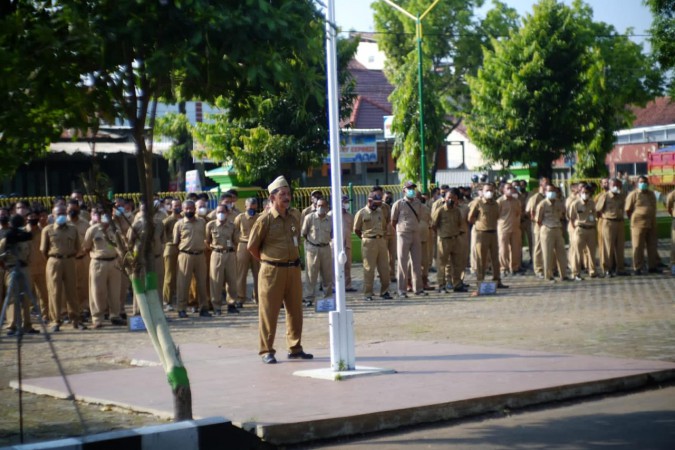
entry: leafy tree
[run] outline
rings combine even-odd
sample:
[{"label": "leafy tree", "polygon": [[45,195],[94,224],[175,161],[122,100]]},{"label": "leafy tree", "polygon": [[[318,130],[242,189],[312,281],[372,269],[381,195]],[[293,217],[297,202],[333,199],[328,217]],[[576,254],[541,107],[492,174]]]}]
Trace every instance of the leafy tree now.
[{"label": "leafy tree", "polygon": [[[650,42],[655,56],[664,71],[675,69],[675,0],[644,0],[644,3],[648,5],[653,15],[653,22],[650,30],[651,34]],[[669,95],[675,99],[675,79],[671,78],[669,89]]]},{"label": "leafy tree", "polygon": [[[278,91],[249,97],[234,104],[224,99],[217,100],[216,105],[227,113],[211,115],[208,121],[195,125],[192,136],[203,145],[205,155],[213,160],[232,164],[237,174],[238,181],[243,184],[264,185],[266,180],[272,179],[279,173],[284,173],[295,179],[308,169],[322,164],[327,152],[326,136],[328,123],[326,95],[325,62],[325,50],[322,20],[318,19],[305,28],[311,33],[311,54],[306,54],[307,61],[299,61],[298,71],[303,74],[305,82],[302,86],[288,84]],[[355,97],[353,81],[347,67],[357,48],[358,40],[340,39],[338,43],[338,81],[340,88],[340,115],[343,119],[349,117]]]},{"label": "leafy tree", "polygon": [[168,150],[163,153],[163,157],[168,161],[171,179],[176,179],[180,182],[184,182],[184,176],[187,165],[186,163],[190,158],[192,146],[192,140],[190,132],[190,125],[189,120],[186,114],[185,101],[179,102],[179,112],[167,114],[157,119],[155,126],[155,133],[171,139],[172,143]]}]

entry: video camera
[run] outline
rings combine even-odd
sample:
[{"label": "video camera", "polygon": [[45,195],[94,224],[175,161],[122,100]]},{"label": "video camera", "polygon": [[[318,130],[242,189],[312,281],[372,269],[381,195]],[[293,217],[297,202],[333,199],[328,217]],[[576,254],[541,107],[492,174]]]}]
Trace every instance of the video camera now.
[{"label": "video camera", "polygon": [[11,217],[10,222],[10,228],[5,236],[6,242],[8,246],[14,245],[20,242],[24,242],[32,240],[32,234],[22,229],[21,229],[25,224],[24,218],[18,214]]}]

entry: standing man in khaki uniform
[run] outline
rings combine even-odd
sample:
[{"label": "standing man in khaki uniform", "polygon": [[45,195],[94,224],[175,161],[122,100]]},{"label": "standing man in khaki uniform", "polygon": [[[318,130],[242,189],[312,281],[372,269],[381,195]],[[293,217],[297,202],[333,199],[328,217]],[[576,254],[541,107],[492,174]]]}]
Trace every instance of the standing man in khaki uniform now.
[{"label": "standing man in khaki uniform", "polygon": [[64,298],[66,303],[68,314],[72,325],[75,330],[86,330],[85,326],[81,324],[81,305],[76,295],[76,273],[75,258],[80,250],[81,245],[78,232],[74,225],[67,222],[66,206],[58,206],[53,209],[54,223],[47,226],[42,232],[41,245],[41,251],[47,259],[46,274],[50,307],[50,315],[52,319],[52,332],[60,331],[64,306],[60,301]]},{"label": "standing man in khaki uniform", "polygon": [[[431,238],[431,208],[426,203],[426,197],[421,195],[422,194],[417,190],[417,198],[420,202],[420,231],[421,253],[421,273],[423,284],[423,289],[428,291],[432,289],[429,283],[428,275],[431,262],[431,255],[429,251]],[[410,272],[409,270],[408,277]]]},{"label": "standing man in khaki uniform", "polygon": [[397,266],[397,240],[396,231],[391,223],[391,209],[393,205],[393,193],[389,191],[383,192],[382,188],[378,186],[375,186],[380,189],[373,191],[382,198],[382,209],[384,214],[386,214],[387,228],[387,243],[389,258],[389,271],[391,278],[391,282],[396,282]]},{"label": "standing man in khaki uniform", "polygon": [[555,282],[553,275],[556,261],[561,281],[567,280],[567,260],[563,232],[563,226],[562,222],[565,217],[565,209],[562,201],[558,199],[558,192],[554,185],[548,184],[546,187],[546,199],[540,202],[537,207],[536,214],[536,220],[540,228],[540,240],[544,263],[544,273],[545,279],[550,281]]},{"label": "standing man in khaki uniform", "polygon": [[596,218],[597,214],[594,201],[592,198],[592,187],[587,184],[583,184],[580,188],[578,199],[568,208],[568,213],[570,222],[574,236],[574,240],[570,239],[570,247],[575,246],[574,251],[570,250],[570,254],[572,273],[572,279],[576,281],[582,280],[581,273],[582,262],[585,262],[590,277],[595,278],[598,276],[595,262],[597,245],[597,232],[596,228],[597,222]]},{"label": "standing man in khaki uniform", "polygon": [[319,198],[316,203],[316,211],[305,216],[301,231],[301,235],[305,240],[305,247],[307,258],[306,262],[309,281],[309,294],[306,298],[307,305],[311,306],[316,298],[316,285],[319,274],[321,275],[324,296],[329,297],[333,291],[333,266],[331,246],[330,246],[333,235],[333,229],[331,217],[328,216],[328,206],[325,199]]},{"label": "standing man in khaki uniform", "polygon": [[602,220],[603,229],[601,233],[603,239],[601,261],[602,270],[606,276],[612,277],[616,275],[626,275],[624,258],[625,245],[624,222],[624,210],[626,198],[621,189],[622,184],[620,180],[616,179],[612,179],[610,186],[610,191],[599,197],[596,203],[596,210],[599,216]]},{"label": "standing man in khaki uniform", "polygon": [[[570,208],[574,202],[576,202],[578,198],[577,194],[580,187],[579,183],[570,183],[570,195],[564,200],[565,216],[567,223],[567,232],[569,239],[568,261],[572,264],[576,259],[576,255],[573,253],[576,251],[577,247],[574,242],[575,236],[574,228],[570,219]],[[582,267],[584,264],[583,259],[580,263]]]},{"label": "standing man in khaki uniform", "polygon": [[357,290],[352,285],[351,269],[352,263],[352,232],[354,225],[354,216],[349,212],[350,206],[350,198],[347,196],[342,196],[342,207],[341,211],[343,228],[343,247],[347,258],[344,266],[345,288],[345,292],[356,292]]},{"label": "standing man in khaki uniform", "polygon": [[543,256],[540,239],[540,226],[535,216],[538,204],[545,199],[545,189],[549,182],[548,178],[542,177],[539,181],[539,189],[537,193],[533,193],[528,202],[526,208],[526,213],[529,214],[532,222],[532,233],[534,245],[533,268],[535,275],[544,279]]},{"label": "standing man in khaki uniform", "polygon": [[204,254],[206,246],[206,224],[203,218],[196,217],[195,202],[188,200],[183,203],[184,218],[180,219],[174,227],[173,241],[177,246],[179,253],[178,257],[177,288],[176,293],[179,318],[187,318],[187,306],[190,281],[194,275],[196,281],[197,299],[199,306],[199,317],[212,317],[208,310],[208,302],[206,285],[207,271],[207,266]]},{"label": "standing man in khaki uniform", "polygon": [[520,271],[522,256],[522,235],[520,227],[521,222],[522,204],[518,198],[518,194],[511,184],[505,184],[503,195],[496,201],[499,207],[498,232],[498,242],[500,266],[503,274],[515,274]]},{"label": "standing man in khaki uniform", "polygon": [[638,179],[638,189],[631,192],[626,199],[625,212],[630,219],[631,229],[631,237],[633,252],[633,267],[635,275],[641,275],[644,270],[644,254],[646,249],[648,258],[648,272],[653,273],[658,272],[657,242],[656,217],[656,197],[653,191],[649,189],[648,178],[641,175]]},{"label": "standing man in khaki uniform", "polygon": [[227,313],[239,313],[235,303],[238,297],[236,288],[237,282],[237,271],[236,248],[239,242],[239,230],[229,218],[229,209],[223,205],[219,205],[216,210],[216,219],[206,224],[206,242],[211,251],[209,270],[210,294],[215,315],[219,316],[222,312],[222,304],[223,288],[226,284],[227,300]]},{"label": "standing man in khaki uniform", "polygon": [[364,281],[364,301],[372,301],[375,270],[377,270],[380,281],[380,297],[384,299],[391,299],[388,289],[390,284],[389,263],[386,234],[387,222],[382,206],[382,199],[376,192],[370,192],[368,199],[368,205],[357,212],[354,221],[354,233],[362,240],[362,246]]},{"label": "standing man in khaki uniform", "polygon": [[301,341],[303,323],[302,300],[302,287],[299,252],[300,224],[297,216],[289,212],[291,193],[288,181],[281,175],[268,186],[270,197],[270,208],[260,216],[254,225],[249,238],[248,248],[253,257],[262,262],[259,277],[259,354],[265,364],[276,364],[274,343],[279,313],[283,304],[286,312],[286,336],[289,359],[312,359],[314,355],[304,352]]},{"label": "standing man in khaki uniform", "polygon": [[[75,259],[76,275],[76,289],[78,300],[80,303],[80,310],[83,311],[84,318],[90,317],[89,306],[89,255],[83,252],[78,254]],[[68,221],[75,226],[78,232],[80,243],[83,242],[85,234],[90,225],[88,219],[80,218],[80,206],[77,199],[70,199],[67,207]]]},{"label": "standing man in khaki uniform", "polygon": [[[515,181],[514,186],[518,193],[518,198],[521,203],[521,222],[520,226],[521,230],[521,242],[527,241],[527,245],[530,263],[532,263],[533,259],[534,247],[532,231],[532,223],[530,215],[526,211],[528,199],[527,184],[526,180]],[[524,273],[526,267],[523,260],[525,258],[521,258],[521,273]]]},{"label": "standing man in khaki uniform", "polygon": [[253,294],[251,298],[257,304],[258,292],[258,275],[260,268],[260,262],[251,256],[247,249],[250,233],[259,216],[257,212],[258,201],[255,197],[247,198],[245,203],[246,209],[243,213],[237,215],[234,221],[234,225],[239,234],[239,239],[236,256],[237,262],[237,299],[236,306],[241,308],[248,299],[247,292],[247,277],[249,270],[253,273]]},{"label": "standing man in khaki uniform", "polygon": [[397,236],[397,253],[398,257],[397,280],[397,290],[400,298],[407,298],[408,272],[408,266],[412,263],[411,284],[416,295],[423,296],[427,295],[423,287],[422,277],[421,254],[422,249],[420,235],[421,210],[422,206],[416,196],[416,184],[411,181],[407,181],[404,186],[404,197],[394,203],[391,213],[391,224],[395,228]]},{"label": "standing man in khaki uniform", "polygon": [[91,218],[97,222],[88,229],[85,235],[82,247],[84,252],[88,252],[90,257],[89,278],[91,290],[90,308],[92,316],[93,329],[103,328],[103,322],[106,311],[110,311],[110,320],[113,325],[126,325],[125,321],[118,316],[119,309],[119,295],[121,271],[115,266],[118,258],[115,235],[110,227],[110,218],[108,214],[102,214],[102,211],[94,211]]},{"label": "standing man in khaki uniform", "polygon": [[494,199],[495,187],[493,183],[487,183],[483,185],[482,193],[482,198],[473,202],[468,217],[469,222],[473,224],[476,235],[476,271],[478,284],[484,280],[488,265],[490,263],[492,267],[493,281],[497,282],[497,288],[508,288],[501,281],[499,269],[499,260],[497,230],[499,214],[499,207]]},{"label": "standing man in khaki uniform", "polygon": [[30,275],[39,304],[40,308],[40,314],[45,325],[50,322],[48,293],[46,281],[45,271],[47,260],[41,252],[40,249],[42,230],[39,224],[39,215],[41,211],[37,210],[33,210],[28,215],[28,223],[25,229],[32,235],[31,246],[31,255],[29,267]]},{"label": "standing man in khaki uniform", "polygon": [[437,276],[439,293],[447,293],[447,284],[450,280],[454,292],[466,292],[467,290],[463,285],[461,275],[467,260],[462,261],[463,253],[463,248],[458,242],[461,236],[461,226],[462,216],[458,206],[458,190],[454,189],[446,194],[445,204],[434,209],[431,220],[432,228],[437,232],[438,248],[438,267]]},{"label": "standing man in khaki uniform", "polygon": [[164,278],[163,295],[165,311],[173,311],[175,303],[176,289],[177,268],[178,250],[177,246],[173,241],[173,230],[175,225],[182,217],[182,209],[180,200],[172,200],[170,207],[170,215],[162,221],[166,241],[163,254],[164,264]]},{"label": "standing man in khaki uniform", "polygon": [[671,272],[672,274],[675,267],[675,190],[669,194],[666,201],[666,208],[668,212],[672,219],[671,232],[671,241],[670,262]]},{"label": "standing man in khaki uniform", "polygon": [[[604,220],[598,212],[597,231],[598,252],[600,261],[600,267],[604,266],[603,265],[603,243],[604,239],[602,234],[604,226]],[[608,193],[610,188],[609,183],[609,179],[603,178],[600,183],[600,190],[599,194],[595,198],[596,208],[599,203],[600,198]]]}]

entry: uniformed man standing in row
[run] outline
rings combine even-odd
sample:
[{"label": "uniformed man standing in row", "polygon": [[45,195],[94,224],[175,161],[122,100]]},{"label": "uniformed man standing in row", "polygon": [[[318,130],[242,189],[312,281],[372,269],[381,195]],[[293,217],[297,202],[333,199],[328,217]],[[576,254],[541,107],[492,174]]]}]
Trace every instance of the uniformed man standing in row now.
[{"label": "uniformed man standing in row", "polygon": [[354,216],[349,212],[350,206],[350,198],[347,196],[342,196],[342,207],[341,211],[343,230],[343,246],[347,259],[344,265],[345,288],[345,292],[356,292],[357,290],[352,285],[351,269],[352,263],[352,244],[351,240],[354,223]]},{"label": "uniformed man standing in row", "polygon": [[299,252],[300,226],[299,217],[290,213],[291,192],[288,182],[281,175],[268,186],[270,197],[270,209],[260,216],[254,225],[249,238],[248,249],[253,257],[262,262],[259,277],[259,354],[265,364],[276,364],[274,343],[279,313],[283,305],[286,311],[286,336],[289,359],[312,359],[314,355],[304,352],[301,341],[303,323],[301,274]]},{"label": "uniformed man standing in row", "polygon": [[239,239],[239,232],[233,222],[229,220],[229,209],[223,205],[219,205],[216,210],[216,220],[211,221],[206,224],[206,242],[211,251],[209,267],[209,275],[211,302],[216,316],[221,316],[223,288],[226,284],[227,300],[227,313],[238,313],[235,303],[238,297],[236,288],[237,280],[237,272],[236,249]]},{"label": "uniformed man standing in row", "polygon": [[173,241],[173,230],[175,225],[182,217],[182,209],[180,200],[172,200],[170,207],[170,215],[163,220],[162,223],[166,240],[163,256],[164,262],[164,280],[163,293],[164,307],[166,311],[171,311],[174,309],[176,293],[177,265],[178,255],[178,250],[177,246]]},{"label": "uniformed man standing in row", "polygon": [[424,290],[422,278],[421,261],[420,218],[422,205],[416,197],[416,184],[411,181],[407,181],[404,186],[404,197],[394,203],[391,213],[391,224],[396,229],[398,262],[397,273],[397,282],[398,294],[400,298],[407,298],[408,272],[409,264],[412,264],[411,285],[416,295],[424,296],[428,294]]},{"label": "uniformed man standing in row", "polygon": [[333,229],[331,217],[328,216],[328,206],[325,199],[319,198],[316,203],[316,210],[305,216],[301,231],[301,235],[305,240],[305,245],[308,280],[309,294],[306,298],[307,304],[311,306],[316,298],[316,285],[319,274],[321,275],[324,296],[329,297],[333,291],[333,272],[332,253],[330,244],[333,236]]},{"label": "uniformed man standing in row", "polygon": [[653,191],[649,189],[648,178],[641,175],[638,179],[638,189],[631,192],[626,199],[625,212],[630,219],[631,229],[631,238],[633,250],[633,267],[635,275],[640,275],[644,273],[644,267],[645,263],[644,254],[646,249],[647,254],[648,272],[653,273],[658,272],[657,238],[656,221],[656,197]]},{"label": "uniformed man standing in row", "polygon": [[493,281],[497,281],[497,288],[508,288],[501,281],[499,267],[499,260],[497,230],[499,214],[499,207],[494,198],[495,188],[493,183],[487,183],[483,185],[482,193],[482,199],[473,201],[468,217],[469,223],[473,224],[476,234],[476,271],[478,283],[484,281],[488,266],[490,263],[492,268]]},{"label": "uniformed man standing in row", "polygon": [[207,270],[206,260],[204,255],[206,235],[206,222],[200,217],[196,217],[195,201],[188,200],[183,203],[184,218],[180,219],[174,227],[173,241],[177,246],[179,252],[178,259],[177,292],[177,307],[180,318],[187,318],[187,306],[190,282],[194,275],[196,281],[197,299],[199,306],[199,316],[204,317],[212,316],[208,311],[208,302],[206,286]]},{"label": "uniformed man standing in row", "polygon": [[501,271],[505,274],[514,274],[520,271],[522,256],[522,234],[520,228],[521,221],[522,205],[518,198],[518,193],[511,184],[505,184],[503,194],[497,201],[499,207],[498,234],[499,256]]},{"label": "uniformed man standing in row", "polygon": [[570,239],[570,249],[573,245],[575,250],[570,250],[570,256],[572,272],[572,279],[576,281],[582,280],[581,273],[581,267],[584,261],[590,277],[595,278],[598,276],[595,262],[597,245],[597,213],[595,207],[595,203],[592,197],[592,187],[586,183],[580,186],[579,198],[571,204],[568,210],[569,218],[574,235],[574,239]]},{"label": "uniformed man standing in row", "polygon": [[561,280],[567,280],[567,256],[566,256],[562,222],[565,217],[565,211],[563,203],[558,197],[558,193],[555,186],[548,184],[545,191],[546,199],[540,202],[537,207],[536,214],[536,220],[540,229],[540,240],[544,264],[544,279],[555,282],[553,275],[556,263]]},{"label": "uniformed man standing in row", "polygon": [[431,219],[432,228],[436,231],[438,244],[438,267],[437,276],[439,293],[447,293],[447,284],[451,281],[453,292],[466,292],[461,276],[463,270],[466,264],[466,260],[462,260],[464,254],[462,245],[458,241],[461,235],[461,225],[462,217],[458,202],[458,189],[446,191],[445,204],[434,208]]},{"label": "uniformed man standing in row", "polygon": [[543,256],[540,239],[540,226],[536,218],[536,212],[539,203],[545,199],[545,193],[546,185],[549,184],[548,178],[542,177],[539,181],[539,188],[537,192],[532,194],[526,206],[526,213],[530,215],[532,225],[533,247],[533,268],[535,275],[544,279]]},{"label": "uniformed man standing in row", "polygon": [[602,247],[601,262],[602,270],[606,276],[612,277],[616,275],[626,275],[625,269],[624,252],[625,245],[624,222],[624,216],[625,196],[621,189],[622,183],[617,179],[613,179],[610,184],[610,190],[599,197],[596,203],[596,210],[598,215],[602,220],[602,224],[603,228],[601,234],[603,241]]},{"label": "uniformed man standing in row", "polygon": [[45,271],[47,260],[40,250],[40,246],[42,230],[40,226],[40,213],[45,211],[39,211],[33,210],[28,215],[28,223],[25,230],[32,234],[31,244],[30,271],[31,279],[39,304],[40,310],[40,314],[45,325],[50,322],[49,301]]},{"label": "uniformed man standing in row", "polygon": [[[76,289],[78,301],[80,302],[80,310],[84,312],[85,317],[90,316],[89,309],[89,255],[86,253],[80,253],[75,257],[76,275]],[[80,205],[77,199],[73,198],[68,201],[67,211],[68,221],[76,227],[79,237],[79,243],[83,242],[85,234],[90,225],[88,219],[86,220],[80,217]]]},{"label": "uniformed man standing in row", "polygon": [[380,281],[380,297],[384,299],[391,299],[388,289],[390,284],[389,263],[386,234],[387,222],[382,207],[382,199],[376,192],[370,192],[368,199],[368,205],[357,212],[354,222],[354,232],[362,241],[364,297],[365,301],[372,301],[375,270],[377,270]]},{"label": "uniformed man standing in row", "polygon": [[248,252],[247,247],[251,230],[260,215],[257,213],[258,201],[255,197],[247,198],[245,203],[246,209],[243,213],[237,215],[234,220],[234,225],[239,234],[239,242],[237,248],[237,302],[236,306],[240,308],[247,302],[249,298],[247,294],[247,278],[249,270],[252,272],[253,280],[253,293],[251,297],[256,304],[258,296],[258,276],[260,267],[260,263]]},{"label": "uniformed man standing in row", "polygon": [[76,273],[75,258],[80,251],[81,245],[78,232],[74,225],[68,223],[65,206],[61,205],[53,208],[54,223],[47,226],[42,232],[41,245],[41,251],[47,259],[46,274],[50,307],[50,315],[52,319],[52,332],[60,331],[64,306],[61,302],[65,299],[68,314],[72,325],[75,330],[87,330],[81,322],[81,305],[76,294]]}]

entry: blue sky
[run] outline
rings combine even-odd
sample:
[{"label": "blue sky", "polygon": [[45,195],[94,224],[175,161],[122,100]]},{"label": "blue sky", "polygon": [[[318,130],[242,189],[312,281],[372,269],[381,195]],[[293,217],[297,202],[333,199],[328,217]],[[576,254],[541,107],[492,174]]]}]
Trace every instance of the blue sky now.
[{"label": "blue sky", "polygon": [[[593,9],[595,20],[613,24],[619,32],[623,32],[629,27],[633,27],[635,34],[646,34],[646,30],[650,27],[652,19],[651,11],[640,0],[584,0]],[[366,0],[335,0],[336,20],[339,26],[344,30],[354,29],[358,31],[374,31],[371,6],[372,1]],[[531,0],[505,0],[505,3],[517,10],[521,16],[532,11],[532,5],[538,2]],[[486,11],[490,6],[492,1],[486,0]],[[564,0],[566,4],[571,4],[573,0]],[[636,41],[643,41],[637,37]],[[433,0],[429,0],[430,5]]]}]

